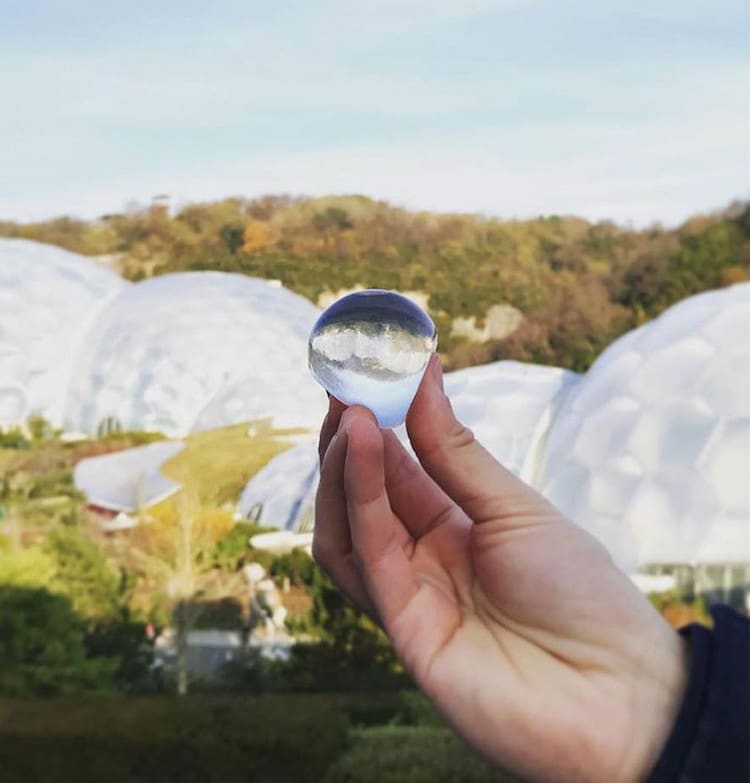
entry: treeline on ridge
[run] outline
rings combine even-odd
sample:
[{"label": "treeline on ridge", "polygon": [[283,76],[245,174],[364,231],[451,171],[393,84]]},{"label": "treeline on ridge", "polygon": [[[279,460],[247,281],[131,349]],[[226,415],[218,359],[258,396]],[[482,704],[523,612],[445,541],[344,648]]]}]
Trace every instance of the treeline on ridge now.
[{"label": "treeline on ridge", "polygon": [[[87,222],[65,217],[29,224],[0,221],[0,236],[24,237],[54,244],[90,256],[110,255],[123,275],[134,281],[169,272],[214,269],[274,279],[317,303],[320,294],[362,286],[424,292],[440,332],[440,350],[449,369],[501,359],[517,359],[584,370],[616,336],[655,316],[675,302],[694,293],[750,279],[750,203],[736,203],[717,213],[692,218],[674,230],[655,226],[640,230],[562,215],[509,221],[472,215],[412,212],[361,196],[315,198],[268,196],[255,199],[231,198],[216,202],[190,204],[174,211],[162,200]],[[480,329],[491,306],[510,305],[523,315],[515,330],[499,339],[473,340],[456,333],[456,319],[473,319]]]}]

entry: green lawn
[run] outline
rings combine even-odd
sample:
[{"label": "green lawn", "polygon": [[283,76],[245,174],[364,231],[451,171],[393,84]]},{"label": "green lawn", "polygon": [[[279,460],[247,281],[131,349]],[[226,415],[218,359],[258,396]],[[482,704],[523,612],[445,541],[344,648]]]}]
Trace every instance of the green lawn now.
[{"label": "green lawn", "polygon": [[185,438],[186,448],[164,466],[163,473],[169,477],[195,488],[202,503],[216,505],[236,501],[247,481],[276,455],[289,448],[290,444],[283,436],[301,433],[305,430],[273,430],[268,421],[253,422],[254,435],[248,436],[250,422],[192,434]]}]

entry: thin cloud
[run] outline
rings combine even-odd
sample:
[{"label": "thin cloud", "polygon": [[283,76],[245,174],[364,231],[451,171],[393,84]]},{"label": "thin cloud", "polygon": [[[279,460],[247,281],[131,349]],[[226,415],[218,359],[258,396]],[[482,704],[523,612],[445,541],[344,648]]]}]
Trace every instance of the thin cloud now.
[{"label": "thin cloud", "polygon": [[187,0],[179,20],[144,0],[133,0],[117,25],[91,0],[72,2],[66,12],[34,18],[43,0],[0,11],[0,90],[6,108],[0,126],[0,217],[36,217],[64,213],[94,216],[164,191],[185,199],[215,198],[229,194],[362,192],[414,207],[486,212],[506,216],[565,211],[640,223],[680,221],[692,211],[715,208],[746,191],[748,116],[745,42],[737,32],[746,13],[735,0],[651,3],[641,0],[615,7],[587,0],[562,4],[546,0],[467,0],[383,0],[358,6],[339,0],[311,4],[295,0],[261,8],[235,0],[206,5]]}]

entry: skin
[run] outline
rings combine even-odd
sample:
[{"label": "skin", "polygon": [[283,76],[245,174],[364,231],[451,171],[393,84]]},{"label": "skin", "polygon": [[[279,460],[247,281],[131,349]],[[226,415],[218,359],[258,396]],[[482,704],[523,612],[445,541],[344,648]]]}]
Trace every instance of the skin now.
[{"label": "skin", "polygon": [[384,628],[409,673],[459,735],[492,762],[531,781],[637,781],[646,778],[671,730],[686,684],[687,660],[683,642],[612,562],[604,547],[496,461],[455,418],[443,388],[439,360],[433,356],[407,419],[407,429],[418,463],[406,451],[392,432],[379,429],[372,413],[361,407],[346,408],[333,398],[320,436],[321,480],[317,498],[313,555],[350,600]]}]

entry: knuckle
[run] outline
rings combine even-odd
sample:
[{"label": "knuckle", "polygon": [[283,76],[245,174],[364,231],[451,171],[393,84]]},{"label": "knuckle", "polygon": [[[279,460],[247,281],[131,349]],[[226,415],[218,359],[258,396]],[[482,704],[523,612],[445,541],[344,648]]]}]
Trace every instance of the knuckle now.
[{"label": "knuckle", "polygon": [[446,448],[450,450],[457,450],[466,448],[474,444],[476,440],[475,436],[472,430],[454,418],[454,422],[446,435],[444,443]]}]

